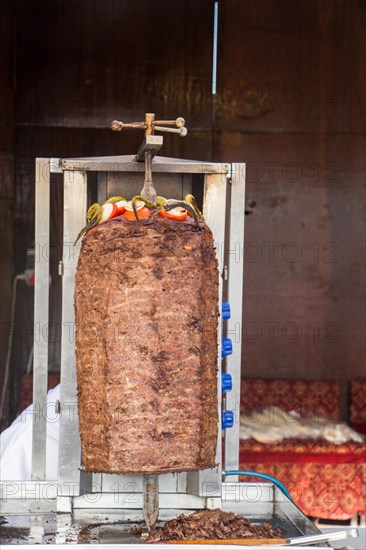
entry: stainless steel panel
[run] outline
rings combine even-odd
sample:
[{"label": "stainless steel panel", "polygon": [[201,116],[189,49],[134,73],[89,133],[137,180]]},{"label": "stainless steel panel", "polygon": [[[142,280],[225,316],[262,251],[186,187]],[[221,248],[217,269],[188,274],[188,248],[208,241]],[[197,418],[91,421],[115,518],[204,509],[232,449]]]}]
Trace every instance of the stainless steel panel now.
[{"label": "stainless steel panel", "polygon": [[103,204],[107,198],[107,174],[104,172],[100,173],[98,173],[97,178],[97,202],[101,204]]},{"label": "stainless steel panel", "polygon": [[80,473],[80,441],[77,404],[76,381],[75,340],[74,296],[75,274],[80,247],[80,242],[74,246],[74,242],[81,228],[85,223],[87,184],[86,172],[78,172],[64,171],[64,227],[63,260],[64,268],[62,286],[62,330],[61,353],[61,392],[60,396],[61,410],[59,444],[59,461],[58,472],[59,494],[66,495],[79,495],[83,490],[82,484],[91,484],[91,474]]},{"label": "stainless steel panel", "polygon": [[[232,375],[233,390],[226,394],[226,409],[234,411],[234,427],[225,431],[225,470],[235,470],[239,469],[240,423],[240,389],[241,375],[243,298],[244,248],[245,193],[245,164],[232,164],[230,188],[231,195],[229,229],[228,281],[228,299],[231,309],[231,317],[227,322],[227,336],[232,339],[234,353],[226,358],[226,372]],[[239,478],[234,476],[229,478],[234,482]]]},{"label": "stainless steel panel", "polygon": [[[145,167],[144,164],[135,160],[135,155],[125,155],[123,156],[99,157],[67,159],[61,159],[60,163],[62,170],[89,171],[124,172],[144,172]],[[199,161],[156,156],[153,160],[152,167],[154,172],[187,173],[215,174],[219,173],[226,174],[229,170],[229,164]]]},{"label": "stainless steel panel", "polygon": [[49,264],[48,259],[49,241],[50,189],[50,164],[49,159],[36,159],[36,177],[35,190],[36,194],[35,215],[35,248],[36,252],[35,263],[35,290],[34,313],[34,324],[35,328],[34,337],[33,398],[34,408],[32,442],[32,480],[45,480],[46,468],[46,443],[47,409],[48,363],[48,340],[44,336],[44,330],[48,325],[49,303]]},{"label": "stainless steel panel", "polygon": [[[115,493],[87,494],[73,498],[73,509],[108,509],[133,510],[137,510],[141,519],[143,519],[143,494],[131,491],[126,493]],[[209,499],[189,494],[164,493],[160,493],[159,498],[159,509],[169,509],[180,508],[190,510],[195,510],[208,507],[208,499],[212,503],[210,507],[220,507],[221,499]]]},{"label": "stainless steel panel", "polygon": [[[215,174],[205,176],[203,212],[205,220],[212,232],[216,248],[216,254],[218,262],[219,276],[219,309],[221,313],[222,304],[224,259],[221,253],[221,243],[225,243],[225,216],[221,215],[226,209],[227,181],[220,172]],[[222,453],[221,434],[221,403],[222,399],[221,386],[221,354],[222,324],[221,317],[219,317],[218,324],[218,391],[219,427],[216,456],[217,467],[212,469],[189,473],[187,477],[188,481],[187,487],[188,491],[200,496],[221,497],[221,484],[222,476],[221,457]]]},{"label": "stainless steel panel", "polygon": [[192,175],[190,174],[182,174],[182,198],[184,198],[186,194],[192,193]]},{"label": "stainless steel panel", "polygon": [[[130,492],[142,492],[143,482],[143,476],[139,474],[102,474],[102,481],[101,490],[106,493],[110,492],[113,493],[119,492],[123,493]],[[185,486],[186,474],[168,473],[159,475],[159,480],[160,493],[168,493],[185,492],[186,488]],[[183,484],[184,489],[182,492],[182,485]],[[96,492],[94,488],[92,492]],[[99,485],[95,484],[96,488]]]},{"label": "stainless steel panel", "polygon": [[[120,195],[124,196],[128,200],[134,196],[140,194],[144,181],[144,173],[129,172],[121,173],[112,172],[107,174],[107,196]],[[152,172],[153,182],[157,195],[169,198],[175,198],[180,199],[184,197],[184,191],[185,187],[183,178],[183,174]]]},{"label": "stainless steel panel", "polygon": [[102,489],[103,493],[142,493],[143,479],[142,475],[136,474],[102,474]]}]

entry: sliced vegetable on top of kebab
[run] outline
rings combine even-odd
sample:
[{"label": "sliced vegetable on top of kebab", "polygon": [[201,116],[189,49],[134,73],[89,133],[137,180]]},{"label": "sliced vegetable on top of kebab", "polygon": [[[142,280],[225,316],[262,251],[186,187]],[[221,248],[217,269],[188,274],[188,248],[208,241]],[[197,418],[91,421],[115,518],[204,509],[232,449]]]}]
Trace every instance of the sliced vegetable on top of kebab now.
[{"label": "sliced vegetable on top of kebab", "polygon": [[105,201],[103,204],[93,203],[89,208],[86,216],[88,224],[82,228],[77,237],[75,243],[92,228],[99,224],[104,223],[118,216],[123,215],[124,219],[131,221],[140,221],[151,217],[155,209],[161,217],[178,221],[185,221],[188,215],[193,218],[197,229],[200,229],[199,222],[203,220],[203,216],[197,205],[195,197],[191,194],[186,194],[183,200],[175,199],[169,199],[159,196],[156,197],[156,202],[154,203],[145,198],[141,195],[134,196],[131,201],[127,201],[123,196],[114,196]]}]

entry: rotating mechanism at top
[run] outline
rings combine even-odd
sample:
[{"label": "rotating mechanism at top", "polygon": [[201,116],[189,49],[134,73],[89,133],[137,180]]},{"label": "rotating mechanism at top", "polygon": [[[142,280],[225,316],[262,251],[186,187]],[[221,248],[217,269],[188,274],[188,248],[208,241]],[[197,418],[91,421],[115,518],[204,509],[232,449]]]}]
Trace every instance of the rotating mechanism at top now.
[{"label": "rotating mechanism at top", "polygon": [[87,213],[87,224],[79,233],[75,243],[93,227],[123,214],[125,219],[131,221],[138,221],[151,217],[156,210],[162,217],[178,221],[185,221],[189,215],[194,219],[197,230],[201,229],[198,223],[204,219],[192,194],[186,194],[184,200],[174,199],[169,199],[157,195],[152,179],[152,158],[159,150],[164,142],[162,136],[153,135],[155,131],[175,133],[182,137],[186,136],[188,132],[183,118],[179,117],[175,120],[156,121],[154,113],[146,113],[144,122],[137,122],[125,123],[116,120],[111,123],[111,130],[118,131],[125,129],[145,129],[145,139],[136,156],[137,161],[145,160],[145,176],[144,185],[140,194],[135,196],[128,202],[123,196],[115,196],[110,198],[102,204],[95,203],[90,206]]}]

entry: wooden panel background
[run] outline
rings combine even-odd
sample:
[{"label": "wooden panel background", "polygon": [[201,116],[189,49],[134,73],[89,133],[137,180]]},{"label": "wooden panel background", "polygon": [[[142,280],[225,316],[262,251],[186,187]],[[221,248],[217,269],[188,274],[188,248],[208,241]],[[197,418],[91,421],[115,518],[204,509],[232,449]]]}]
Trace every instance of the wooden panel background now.
[{"label": "wooden panel background", "polygon": [[[13,255],[13,228],[14,188],[14,83],[14,14],[12,2],[8,0],[0,3],[0,34],[2,38],[2,54],[0,58],[0,72],[1,76],[0,97],[0,222],[1,234],[0,241],[1,249],[0,272],[1,287],[0,294],[0,324],[1,328],[0,351],[0,392],[3,386],[5,365],[8,347],[9,332],[13,329],[10,325],[10,318],[14,256]],[[0,417],[0,428],[2,422]]]},{"label": "wooden panel background", "polygon": [[[245,268],[245,303],[243,353],[243,376],[324,378],[337,379],[342,385],[342,415],[347,417],[347,385],[350,378],[365,375],[365,129],[366,3],[361,0],[220,0],[217,93],[213,101],[211,90],[213,0],[142,0],[138,3],[133,0],[33,0],[26,2],[2,2],[1,28],[5,33],[8,54],[1,67],[5,85],[1,89],[0,131],[6,142],[0,153],[10,167],[15,154],[16,165],[15,184],[9,175],[0,189],[2,240],[15,250],[1,265],[5,283],[1,298],[9,301],[11,276],[24,270],[26,249],[34,244],[34,157],[111,155],[136,152],[142,138],[137,130],[116,135],[108,129],[111,119],[136,120],[149,110],[161,117],[185,116],[190,133],[185,139],[167,135],[162,155],[207,160],[248,162]],[[59,177],[53,182],[51,271],[52,279],[51,306],[52,321],[58,324],[60,283],[56,270],[61,251],[62,188]],[[58,369],[58,337],[49,344],[54,368]],[[9,316],[9,306],[5,303],[2,324]],[[16,76],[12,54],[16,51]],[[17,89],[13,94],[14,75]]]},{"label": "wooden panel background", "polygon": [[227,0],[221,8],[219,61],[221,82],[217,100],[213,157],[219,159],[248,162],[246,235],[243,355],[243,377],[333,379],[341,383],[341,417],[348,418],[348,381],[353,377],[366,376],[365,243],[365,173],[366,78],[364,68],[366,60],[366,3],[355,0],[318,1],[314,0],[246,2]]}]

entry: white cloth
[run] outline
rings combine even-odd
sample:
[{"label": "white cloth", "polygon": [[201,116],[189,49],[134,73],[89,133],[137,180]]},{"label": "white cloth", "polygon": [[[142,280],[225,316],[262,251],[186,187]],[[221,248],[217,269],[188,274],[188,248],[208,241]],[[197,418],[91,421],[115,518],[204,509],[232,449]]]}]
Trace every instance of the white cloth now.
[{"label": "white cloth", "polygon": [[34,414],[46,416],[47,420],[46,455],[46,480],[57,480],[58,460],[59,422],[59,415],[55,411],[55,403],[60,397],[60,384],[47,392],[47,406],[43,412],[32,404],[20,414],[9,427],[0,434],[0,481],[27,481],[31,479],[32,445],[33,419]]},{"label": "white cloth", "polygon": [[271,444],[280,442],[288,438],[315,439],[321,439],[340,446],[348,441],[353,441],[359,443],[363,443],[365,438],[344,423],[336,422],[320,416],[316,416],[305,418],[295,411],[288,412],[276,406],[268,406],[259,411],[253,411],[247,415],[241,415],[240,422],[240,439],[248,439],[252,438],[259,442]]}]

